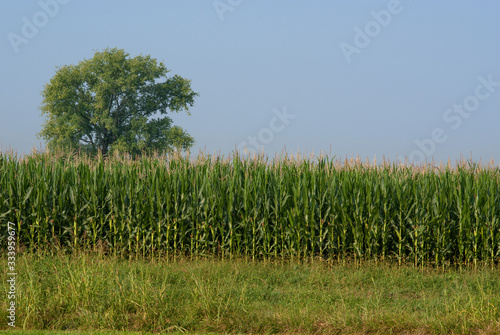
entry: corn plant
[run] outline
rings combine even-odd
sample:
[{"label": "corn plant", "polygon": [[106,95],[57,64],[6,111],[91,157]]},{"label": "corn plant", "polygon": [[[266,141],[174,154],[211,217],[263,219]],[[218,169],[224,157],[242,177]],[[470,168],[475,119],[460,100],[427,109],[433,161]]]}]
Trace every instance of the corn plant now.
[{"label": "corn plant", "polygon": [[[18,242],[32,251],[58,246],[70,250],[104,245],[110,253],[126,256],[164,255],[169,258],[178,256],[235,258],[313,260],[318,257],[338,261],[375,259],[384,261],[411,262],[416,266],[425,265],[497,263],[500,256],[500,169],[493,164],[485,165],[458,162],[456,166],[445,166],[362,163],[358,160],[339,160],[331,158],[278,157],[272,160],[259,156],[251,158],[234,155],[230,157],[199,155],[196,159],[186,156],[154,155],[133,159],[126,155],[94,158],[76,155],[40,154],[19,158],[11,153],[0,153],[0,223],[4,228],[8,221],[16,222]],[[0,246],[5,248],[7,240],[5,233],[0,238]]]}]

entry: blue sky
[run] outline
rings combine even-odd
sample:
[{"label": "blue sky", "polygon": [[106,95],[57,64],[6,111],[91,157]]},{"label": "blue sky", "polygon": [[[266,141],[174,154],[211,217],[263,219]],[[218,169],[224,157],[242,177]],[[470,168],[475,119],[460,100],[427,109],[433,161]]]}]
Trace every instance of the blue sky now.
[{"label": "blue sky", "polygon": [[55,73],[56,66],[74,64],[92,57],[95,51],[111,47],[123,48],[132,56],[147,54],[163,62],[175,74],[191,79],[193,89],[200,94],[190,115],[172,114],[173,120],[196,139],[194,152],[229,154],[237,147],[261,150],[272,157],[286,149],[289,153],[325,153],[340,157],[383,158],[408,157],[411,161],[469,158],[500,162],[500,41],[500,1],[334,1],[264,0],[168,1],[87,1],[65,0],[17,1],[0,0],[0,142],[3,149],[13,148],[19,153],[27,153],[43,144],[36,136],[44,122],[39,110],[43,86]]}]

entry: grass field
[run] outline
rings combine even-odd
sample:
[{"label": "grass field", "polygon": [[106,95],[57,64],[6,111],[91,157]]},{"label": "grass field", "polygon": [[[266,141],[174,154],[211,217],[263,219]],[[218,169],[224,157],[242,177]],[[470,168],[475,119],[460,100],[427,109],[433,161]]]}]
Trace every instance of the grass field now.
[{"label": "grass field", "polygon": [[[10,330],[8,334],[17,334],[40,335],[148,335],[153,334],[148,332],[139,332],[117,331],[59,331],[49,330],[45,331],[41,330]],[[173,335],[177,335],[184,334],[181,332],[169,332],[169,334]]]},{"label": "grass field", "polygon": [[[208,260],[168,262],[164,260],[128,260],[89,252],[70,255],[18,255],[17,300],[17,328],[45,330],[65,330],[96,331],[101,330],[157,332],[234,333],[386,334],[500,334],[500,270],[487,267],[449,270],[369,263],[330,264],[326,262],[302,263],[231,260],[218,261]],[[6,300],[0,303],[1,319],[6,320]],[[2,290],[7,291],[5,276],[2,272]],[[6,267],[6,259],[0,261],[2,269]],[[7,329],[6,322],[0,328]]]}]

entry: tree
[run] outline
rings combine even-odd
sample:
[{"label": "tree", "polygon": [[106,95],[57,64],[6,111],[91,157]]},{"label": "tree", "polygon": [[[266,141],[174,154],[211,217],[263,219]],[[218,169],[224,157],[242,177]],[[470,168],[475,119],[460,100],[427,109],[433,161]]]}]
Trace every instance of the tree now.
[{"label": "tree", "polygon": [[39,136],[46,141],[49,149],[64,148],[79,148],[94,155],[100,150],[104,156],[116,150],[136,155],[145,150],[156,150],[187,149],[194,144],[194,139],[180,127],[172,125],[172,120],[166,115],[167,111],[176,112],[184,111],[190,116],[188,108],[194,104],[194,98],[198,95],[190,88],[190,81],[177,75],[167,78],[168,71],[163,63],[148,56],[139,56],[132,58],[122,49],[108,48],[101,52],[96,52],[93,58],[81,61],[78,65],[68,65],[56,68],[56,73],[42,91],[43,101],[40,109],[46,118]]}]

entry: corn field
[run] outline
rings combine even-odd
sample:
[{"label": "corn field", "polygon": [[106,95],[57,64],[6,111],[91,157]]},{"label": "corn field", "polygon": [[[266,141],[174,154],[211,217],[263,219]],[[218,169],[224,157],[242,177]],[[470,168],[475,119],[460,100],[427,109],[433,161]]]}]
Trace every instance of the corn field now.
[{"label": "corn field", "polygon": [[154,255],[160,253],[168,257],[180,255],[191,257],[208,256],[225,258],[242,257],[253,259],[298,259],[360,260],[371,259],[420,264],[474,264],[478,262],[497,263],[500,255],[500,169],[492,164],[483,166],[465,162],[454,166],[416,166],[401,164],[369,164],[354,160],[339,161],[326,157],[311,159],[285,157],[270,161],[263,157],[245,158],[239,157],[199,156],[196,160],[184,157],[149,156],[134,160],[121,157],[91,159],[79,156],[58,157],[50,154],[33,155],[18,159],[16,155],[3,153],[0,157],[0,220],[3,232],[0,238],[2,249],[7,246],[7,221],[17,224],[17,242],[30,251],[56,246],[66,249],[103,245],[111,253],[121,255]]}]

